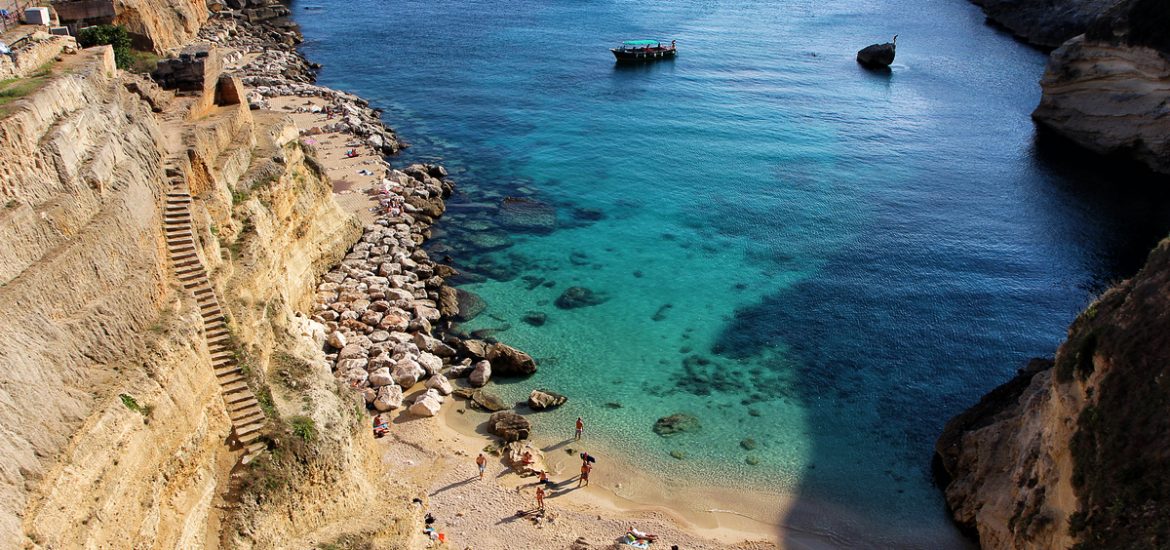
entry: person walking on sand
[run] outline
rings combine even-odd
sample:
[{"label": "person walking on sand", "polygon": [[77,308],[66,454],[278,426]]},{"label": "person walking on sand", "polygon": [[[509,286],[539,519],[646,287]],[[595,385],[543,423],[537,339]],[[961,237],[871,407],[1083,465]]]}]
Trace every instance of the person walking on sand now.
[{"label": "person walking on sand", "polygon": [[581,467],[581,475],[580,473],[578,488],[584,485],[588,485],[589,479],[589,475],[592,468],[591,464],[587,461],[584,461]]},{"label": "person walking on sand", "polygon": [[543,486],[538,486],[535,493],[535,496],[538,510],[543,511],[545,508],[544,504],[545,490]]},{"label": "person walking on sand", "polygon": [[479,474],[479,478],[480,480],[484,479],[485,472],[486,466],[486,457],[480,452],[475,461],[477,465]]},{"label": "person walking on sand", "polygon": [[575,440],[579,440],[582,438],[584,426],[583,419],[579,416],[576,421],[575,428]]}]

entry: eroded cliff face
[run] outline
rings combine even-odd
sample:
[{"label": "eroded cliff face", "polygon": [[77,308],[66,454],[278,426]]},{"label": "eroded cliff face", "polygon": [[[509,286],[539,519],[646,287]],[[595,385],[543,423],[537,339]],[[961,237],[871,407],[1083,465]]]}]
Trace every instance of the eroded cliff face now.
[{"label": "eroded cliff face", "polygon": [[55,66],[53,79],[0,123],[0,251],[0,305],[6,313],[0,328],[0,362],[3,366],[1,421],[5,427],[1,453],[0,546],[17,547],[26,542],[56,547],[119,546],[142,540],[179,544],[196,543],[203,538],[203,523],[187,521],[208,512],[215,471],[227,425],[210,370],[185,368],[207,360],[199,344],[198,313],[170,284],[161,233],[161,131],[150,110],[138,97],[124,90],[109,47],[67,56]]},{"label": "eroded cliff face", "polygon": [[1135,160],[1160,173],[1170,173],[1170,23],[1170,5],[1160,0],[1132,0],[1122,2],[1090,25],[1085,35],[1071,39],[1051,54],[1042,82],[1043,97],[1032,117],[1041,125],[1099,154]]},{"label": "eroded cliff face", "polygon": [[125,26],[134,38],[138,47],[160,53],[186,44],[193,39],[209,16],[206,0],[113,0],[116,14],[114,23]]},{"label": "eroded cliff face", "polygon": [[1031,44],[1046,48],[1055,48],[1071,38],[1082,34],[1102,15],[1119,2],[1119,0],[972,0],[973,3],[981,7],[989,19],[1002,26],[1017,36]]},{"label": "eroded cliff face", "polygon": [[945,488],[948,505],[959,523],[977,532],[985,548],[1164,548],[1170,545],[1170,414],[1170,281],[1170,238],[1153,250],[1145,267],[1136,276],[1105,293],[1074,322],[1053,363],[1036,362],[1015,379],[987,396],[980,404],[950,422],[937,446],[938,459],[949,478]]}]

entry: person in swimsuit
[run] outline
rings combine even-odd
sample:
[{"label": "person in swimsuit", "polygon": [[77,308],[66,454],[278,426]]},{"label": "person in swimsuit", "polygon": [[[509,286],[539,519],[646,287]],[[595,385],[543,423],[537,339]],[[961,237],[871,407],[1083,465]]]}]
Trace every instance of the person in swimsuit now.
[{"label": "person in swimsuit", "polygon": [[481,452],[476,459],[476,463],[478,468],[479,474],[479,479],[483,480],[484,476],[486,467],[486,458]]},{"label": "person in swimsuit", "polygon": [[589,481],[589,474],[592,468],[589,462],[587,461],[582,464],[578,487],[580,487],[584,485],[588,485]]},{"label": "person in swimsuit", "polygon": [[583,434],[584,424],[582,418],[578,417],[576,421],[575,430],[575,440],[580,440]]},{"label": "person in swimsuit", "polygon": [[545,491],[543,486],[538,486],[536,490],[535,496],[538,510],[544,511],[544,503]]}]

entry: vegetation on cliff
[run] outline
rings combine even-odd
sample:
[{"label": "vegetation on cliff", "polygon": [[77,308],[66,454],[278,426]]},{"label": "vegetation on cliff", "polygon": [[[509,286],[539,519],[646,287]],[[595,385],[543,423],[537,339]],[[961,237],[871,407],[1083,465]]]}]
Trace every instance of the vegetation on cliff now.
[{"label": "vegetation on cliff", "polygon": [[[1086,550],[1101,548],[1166,548],[1170,543],[1170,413],[1170,271],[1170,240],[1163,241],[1137,276],[1108,292],[1074,323],[1058,364],[1058,378],[1064,383],[1097,383],[1084,388],[1089,401],[1077,417],[1077,430],[1070,443],[1074,464],[1072,483],[1081,506],[1070,518],[1069,532],[1080,541],[1076,548]],[[1100,377],[1091,376],[1100,369]]]}]

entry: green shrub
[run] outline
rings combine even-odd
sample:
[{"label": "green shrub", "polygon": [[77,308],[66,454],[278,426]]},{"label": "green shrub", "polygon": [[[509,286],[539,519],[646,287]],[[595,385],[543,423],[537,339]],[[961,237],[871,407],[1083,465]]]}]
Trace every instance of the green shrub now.
[{"label": "green shrub", "polygon": [[295,416],[289,419],[290,426],[293,433],[307,443],[315,440],[317,435],[317,430],[314,422],[311,418],[304,416]]},{"label": "green shrub", "polygon": [[123,69],[129,68],[135,60],[131,48],[131,39],[125,27],[118,25],[98,25],[83,29],[78,34],[77,38],[79,45],[86,48],[103,45],[112,45],[117,66]]}]

